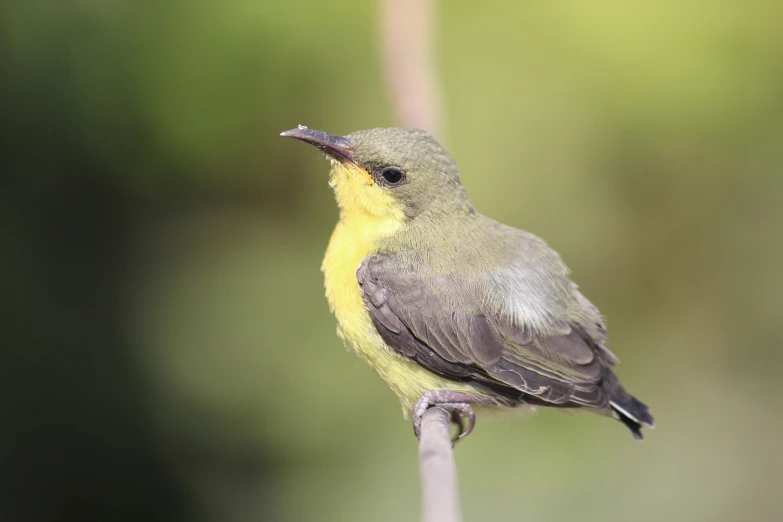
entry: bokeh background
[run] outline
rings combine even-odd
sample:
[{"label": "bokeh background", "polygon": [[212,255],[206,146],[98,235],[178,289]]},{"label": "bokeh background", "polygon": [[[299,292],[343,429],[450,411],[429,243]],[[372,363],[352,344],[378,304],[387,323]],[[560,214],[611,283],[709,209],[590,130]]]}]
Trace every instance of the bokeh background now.
[{"label": "bokeh background", "polygon": [[[327,163],[312,149],[277,136],[300,123],[337,134],[398,123],[384,63],[380,9],[375,2],[234,0],[36,1],[4,3],[0,9],[1,118],[0,273],[5,304],[2,316],[0,510],[2,520],[243,521],[416,521],[419,509],[416,443],[393,395],[370,369],[342,347],[323,295],[320,261],[337,214],[326,179]],[[439,2],[431,74],[439,80],[441,136],[461,165],[464,183],[481,212],[541,236],[563,255],[582,289],[607,317],[611,346],[623,360],[618,374],[631,390],[651,406],[659,426],[637,445],[621,425],[595,416],[543,411],[527,418],[482,422],[457,452],[465,520],[770,521],[782,518],[783,356],[783,37],[780,3],[717,2]],[[408,38],[404,15],[389,40]]]}]

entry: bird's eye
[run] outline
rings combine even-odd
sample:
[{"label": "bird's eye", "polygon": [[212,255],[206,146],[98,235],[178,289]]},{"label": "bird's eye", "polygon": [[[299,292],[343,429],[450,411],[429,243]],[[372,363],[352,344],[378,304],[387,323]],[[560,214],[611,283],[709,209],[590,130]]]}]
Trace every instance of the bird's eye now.
[{"label": "bird's eye", "polygon": [[389,185],[398,185],[405,181],[405,174],[401,170],[396,168],[391,167],[389,168],[385,168],[381,173],[383,180]]}]

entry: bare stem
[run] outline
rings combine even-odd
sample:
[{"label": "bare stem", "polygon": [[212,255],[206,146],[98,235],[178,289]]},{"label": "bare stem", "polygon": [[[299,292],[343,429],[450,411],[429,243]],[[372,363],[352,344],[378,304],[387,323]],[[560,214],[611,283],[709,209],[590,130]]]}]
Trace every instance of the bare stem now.
[{"label": "bare stem", "polygon": [[[398,124],[405,127],[423,129],[438,137],[441,131],[440,96],[434,59],[435,21],[436,0],[380,0],[380,19],[383,42],[383,65],[395,110]],[[462,518],[458,492],[457,473],[451,439],[450,414],[442,408],[432,407],[423,414],[419,448],[420,470],[422,485],[422,522],[461,522]]]},{"label": "bare stem", "polygon": [[434,56],[435,22],[435,0],[380,0],[380,12],[383,41],[383,59],[385,73],[396,112],[396,119],[401,126],[426,130],[437,137],[440,133],[440,100]]},{"label": "bare stem", "polygon": [[422,483],[422,522],[458,522],[462,520],[458,489],[457,472],[451,438],[451,426],[450,415],[445,409],[434,407],[427,410],[423,416],[419,451],[420,471]]}]

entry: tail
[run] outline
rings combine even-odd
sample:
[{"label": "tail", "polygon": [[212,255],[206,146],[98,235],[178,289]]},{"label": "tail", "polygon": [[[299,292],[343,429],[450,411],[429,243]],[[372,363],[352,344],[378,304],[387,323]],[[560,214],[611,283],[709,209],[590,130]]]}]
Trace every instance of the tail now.
[{"label": "tail", "polygon": [[611,407],[618,419],[630,429],[636,440],[643,440],[641,429],[643,425],[654,428],[654,420],[648,407],[627,392],[622,386],[614,374],[610,370],[605,377],[604,382],[604,387],[609,394]]}]

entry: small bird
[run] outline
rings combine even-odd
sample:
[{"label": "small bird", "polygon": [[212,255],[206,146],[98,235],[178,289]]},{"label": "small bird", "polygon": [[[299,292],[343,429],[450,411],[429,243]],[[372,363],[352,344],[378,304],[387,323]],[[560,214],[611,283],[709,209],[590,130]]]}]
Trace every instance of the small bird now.
[{"label": "small bird", "polygon": [[623,389],[611,368],[619,360],[606,346],[606,330],[599,312],[579,291],[559,255],[535,235],[499,223],[477,212],[463,187],[457,163],[431,135],[419,130],[384,128],[358,131],[343,137],[301,127],[280,134],[317,146],[331,161],[330,181],[339,207],[339,220],[330,240],[322,265],[328,303],[338,322],[338,335],[376,370],[399,397],[405,417],[410,411],[415,435],[419,438],[422,416],[429,407],[440,406],[448,410],[460,428],[458,439],[470,434],[475,424],[474,406],[503,411],[524,405],[589,410],[622,420],[637,440],[642,440],[641,425],[654,426],[650,409]]}]

